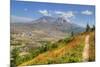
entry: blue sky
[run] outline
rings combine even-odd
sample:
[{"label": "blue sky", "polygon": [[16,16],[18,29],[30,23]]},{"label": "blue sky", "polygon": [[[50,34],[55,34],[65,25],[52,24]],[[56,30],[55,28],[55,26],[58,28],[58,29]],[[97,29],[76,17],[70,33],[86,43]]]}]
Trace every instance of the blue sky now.
[{"label": "blue sky", "polygon": [[33,2],[27,2],[21,1],[11,0],[11,19],[14,21],[31,21],[43,16],[60,17],[58,16],[63,17],[67,20],[72,23],[75,23],[82,26],[86,26],[87,22],[88,23],[91,25],[95,24],[95,8],[94,6],[84,5],[79,5],[65,4],[49,3]]}]

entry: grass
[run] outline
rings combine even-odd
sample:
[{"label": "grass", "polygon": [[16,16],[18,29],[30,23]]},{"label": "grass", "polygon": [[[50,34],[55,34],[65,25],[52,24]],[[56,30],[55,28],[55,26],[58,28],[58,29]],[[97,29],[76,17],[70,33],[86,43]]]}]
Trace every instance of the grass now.
[{"label": "grass", "polygon": [[68,40],[65,39],[61,41],[61,40],[56,43],[61,47],[58,47],[55,49],[44,52],[40,54],[31,60],[21,64],[21,65],[18,66],[28,65],[41,64],[53,64],[64,63],[77,62],[81,62],[82,60],[82,52],[84,47],[84,43],[85,35],[81,35],[77,36],[76,38],[76,36]]},{"label": "grass", "polygon": [[83,33],[76,35],[75,36],[62,39],[54,43],[52,43],[48,41],[41,41],[42,46],[36,49],[28,51],[31,53],[28,55],[19,57],[18,55],[17,57],[18,59],[16,61],[16,65],[19,66],[33,65],[40,64],[52,64],[67,63],[82,62],[82,53],[84,48],[85,42],[85,38],[88,33],[90,36],[89,43],[90,41],[89,45],[90,43],[89,52],[89,61],[95,61],[95,44],[94,46],[95,42],[94,37],[94,32],[83,32]]},{"label": "grass", "polygon": [[93,33],[90,33],[90,41],[89,54],[89,61],[95,61],[95,32],[91,32]]}]

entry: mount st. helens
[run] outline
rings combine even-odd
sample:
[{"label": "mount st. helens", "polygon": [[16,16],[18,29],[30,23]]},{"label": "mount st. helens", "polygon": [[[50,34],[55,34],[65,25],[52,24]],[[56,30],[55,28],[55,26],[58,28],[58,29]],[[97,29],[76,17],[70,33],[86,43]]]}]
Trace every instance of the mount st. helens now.
[{"label": "mount st. helens", "polygon": [[[30,31],[30,32],[34,30],[42,30],[47,32],[51,32],[52,33],[58,31],[56,32],[67,33],[73,32],[72,31],[76,33],[84,31],[84,28],[76,24],[69,22],[65,19],[61,17],[56,18],[48,16],[42,16],[44,17],[40,17],[40,18],[30,22],[25,23],[21,22],[16,23],[12,22],[11,23],[11,32],[14,31],[14,32],[19,31],[21,32],[26,31],[24,32],[29,31]],[[58,34],[60,33],[56,33],[56,35]]]},{"label": "mount st. helens", "polygon": [[17,45],[15,44],[20,45],[19,42],[25,46],[24,48],[28,47],[27,48],[28,50],[30,46],[32,48],[36,47],[41,46],[41,43],[39,42],[43,41],[47,41],[54,42],[60,40],[58,39],[62,39],[69,36],[69,34],[70,36],[72,31],[74,34],[81,32],[85,30],[84,28],[76,24],[69,22],[65,19],[61,17],[56,18],[48,16],[42,16],[44,17],[40,17],[40,18],[30,22],[25,23],[21,22],[16,22],[18,23],[11,22],[11,32],[12,36],[11,34],[11,39],[15,39],[13,40],[15,41],[11,40],[11,44],[15,45]]}]

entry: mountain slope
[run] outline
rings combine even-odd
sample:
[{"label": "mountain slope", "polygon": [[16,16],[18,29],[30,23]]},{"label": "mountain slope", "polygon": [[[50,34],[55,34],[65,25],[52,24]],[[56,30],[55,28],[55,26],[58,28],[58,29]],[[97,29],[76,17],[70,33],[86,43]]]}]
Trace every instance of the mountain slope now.
[{"label": "mountain slope", "polygon": [[[53,50],[45,52],[41,54],[40,54],[36,57],[29,61],[23,63],[18,66],[22,66],[29,65],[40,64],[53,64],[57,63],[55,64],[62,63],[76,62],[80,62],[84,60],[81,59],[83,59],[82,55],[85,44],[85,38],[87,35],[87,34],[91,36],[89,37],[94,37],[93,34],[94,36],[94,32],[89,32],[91,33],[83,33],[74,37],[71,41],[64,43],[60,42],[62,43],[59,43],[59,45],[64,44],[64,45],[57,48]],[[94,42],[90,40],[90,48],[92,46],[91,43],[92,42]],[[95,52],[93,51],[94,49],[93,47],[91,51],[91,49],[88,51]],[[94,54],[94,53],[88,56],[90,56],[90,57],[96,54]]]},{"label": "mountain slope", "polygon": [[60,45],[64,44],[62,45],[64,46],[61,46],[56,49],[49,51],[48,51],[44,53],[40,54],[36,57],[31,60],[21,64],[22,65],[18,65],[21,66],[26,65],[41,64],[49,64],[53,63],[51,64],[55,63],[59,63],[74,62],[78,62],[82,61],[82,54],[84,46],[84,40],[86,35],[78,35],[74,37],[71,41],[67,42],[63,43],[65,42],[57,43]]},{"label": "mountain slope", "polygon": [[57,31],[65,33],[69,33],[73,31],[74,32],[76,33],[84,31],[84,28],[76,24],[68,22],[67,20],[61,17],[55,18],[48,16],[44,16],[39,18],[38,19],[28,23],[11,23],[11,32],[12,30],[16,31],[17,30],[18,31],[19,30],[23,32],[24,31],[31,31],[35,29],[42,30],[44,30],[48,32],[49,31],[53,31],[51,32]]},{"label": "mountain slope", "polygon": [[52,31],[52,30],[64,32],[69,32],[73,31],[76,32],[80,32],[85,31],[83,30],[85,29],[80,26],[76,24],[68,22],[67,20],[61,17],[55,18],[47,16],[44,16],[32,22],[34,23],[33,26],[34,27],[39,29],[43,29]]}]

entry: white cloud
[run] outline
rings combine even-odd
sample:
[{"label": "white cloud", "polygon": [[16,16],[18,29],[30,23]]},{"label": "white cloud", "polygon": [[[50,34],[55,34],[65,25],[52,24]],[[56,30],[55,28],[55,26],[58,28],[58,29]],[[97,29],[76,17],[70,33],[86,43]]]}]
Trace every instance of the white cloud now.
[{"label": "white cloud", "polygon": [[63,17],[69,18],[74,17],[74,13],[71,11],[65,12],[59,11],[55,11],[55,13]]},{"label": "white cloud", "polygon": [[74,12],[70,11],[65,12],[61,11],[55,11],[55,15],[56,14],[61,17],[65,18],[69,23],[74,16],[75,18]]},{"label": "white cloud", "polygon": [[80,12],[85,15],[92,15],[94,13],[92,11],[87,10]]},{"label": "white cloud", "polygon": [[50,11],[44,10],[39,10],[38,12],[45,16],[50,16],[52,15],[48,12]]}]

